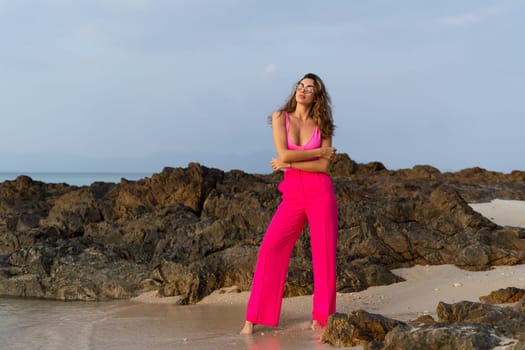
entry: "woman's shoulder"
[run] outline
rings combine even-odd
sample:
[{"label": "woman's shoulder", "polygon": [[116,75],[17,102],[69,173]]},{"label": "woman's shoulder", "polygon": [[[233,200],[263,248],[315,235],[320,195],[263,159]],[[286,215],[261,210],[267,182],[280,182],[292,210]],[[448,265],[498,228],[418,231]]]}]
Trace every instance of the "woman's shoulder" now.
[{"label": "woman's shoulder", "polygon": [[285,116],[286,112],[287,111],[281,110],[279,110],[272,113],[272,120],[273,120],[279,119]]},{"label": "woman's shoulder", "polygon": [[271,120],[273,125],[277,124],[281,124],[284,125],[285,123],[285,119],[286,111],[280,110],[272,113]]}]

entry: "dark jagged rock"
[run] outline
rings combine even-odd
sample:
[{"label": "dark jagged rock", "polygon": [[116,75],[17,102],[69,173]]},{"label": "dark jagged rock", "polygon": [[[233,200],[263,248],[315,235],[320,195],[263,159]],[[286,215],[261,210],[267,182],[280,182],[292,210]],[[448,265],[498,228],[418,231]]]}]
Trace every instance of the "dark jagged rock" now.
[{"label": "dark jagged rock", "polygon": [[501,344],[501,338],[488,326],[476,324],[470,325],[454,325],[446,326],[434,324],[417,327],[404,326],[396,328],[387,334],[383,343],[378,342],[367,349],[388,350],[411,349],[446,350],[469,349],[484,350],[490,350]]},{"label": "dark jagged rock", "polygon": [[346,315],[339,313],[334,314],[330,316],[325,330],[322,336],[322,342],[327,343],[333,346],[340,347],[357,346],[367,344],[373,341],[381,341],[385,338],[386,334],[396,327],[405,324],[402,322],[376,314],[372,314],[362,310],[358,310]]},{"label": "dark jagged rock", "polygon": [[201,260],[186,264],[176,263],[172,261],[163,261],[157,266],[152,275],[153,279],[163,282],[160,291],[160,295],[165,296],[181,295],[186,296],[182,303],[194,303],[198,301],[215,290],[219,289],[224,286],[236,285],[244,290],[248,289],[251,283],[252,267],[255,262],[256,256],[256,249],[245,247],[230,248],[223,252],[212,254]]},{"label": "dark jagged rock", "polygon": [[499,172],[490,171],[477,167],[462,170],[455,173],[447,173],[444,175],[447,182],[454,186],[461,188],[461,192],[464,199],[469,202],[487,202],[496,198],[518,200],[525,200],[525,192],[523,187],[525,183],[525,171],[520,171],[516,170],[507,175]]},{"label": "dark jagged rock", "polygon": [[482,296],[478,299],[484,303],[495,304],[512,303],[517,302],[525,298],[525,289],[513,287],[506,287],[508,288],[503,288],[496,291],[491,292],[488,296]]},{"label": "dark jagged rock", "polygon": [[[4,295],[86,300],[129,297],[156,288],[163,296],[182,295],[184,303],[195,303],[215,289],[235,285],[244,290],[249,289],[258,248],[268,224],[280,201],[277,187],[283,174],[248,174],[237,170],[226,172],[191,163],[185,168],[165,168],[159,173],[137,181],[122,180],[119,184],[97,182],[87,186],[77,187],[64,184],[45,184],[24,176],[0,184],[0,294]],[[338,270],[337,289],[342,292],[359,291],[375,285],[395,283],[402,280],[391,273],[389,269],[420,264],[454,264],[465,269],[481,270],[494,265],[510,265],[525,262],[525,229],[498,226],[471,209],[467,202],[494,199],[525,199],[525,173],[520,171],[504,174],[474,168],[455,173],[443,173],[428,165],[391,171],[378,162],[358,164],[345,154],[339,154],[330,166],[339,206],[339,241],[337,255]],[[308,225],[297,243],[291,259],[285,296],[313,293],[309,230]]]},{"label": "dark jagged rock", "polygon": [[116,218],[122,217],[133,218],[152,211],[178,204],[182,204],[192,209],[195,213],[199,214],[202,210],[203,204],[209,193],[216,188],[217,183],[221,182],[224,175],[222,171],[201,166],[196,163],[189,163],[187,168],[164,168],[161,173],[155,174],[150,178],[137,181],[121,181],[115,200],[113,213]]},{"label": "dark jagged rock", "polygon": [[466,301],[453,304],[439,303],[437,307],[438,322],[428,315],[406,323],[360,310],[349,315],[335,314],[330,317],[322,337],[322,341],[336,347],[344,347],[360,345],[369,350],[426,349],[445,350],[468,349],[493,349],[499,346],[505,349],[523,349],[525,345],[525,315],[522,303],[509,307],[502,307]]},{"label": "dark jagged rock", "polygon": [[500,307],[488,304],[465,301],[453,304],[448,304],[440,302],[437,307],[437,311],[440,321],[448,323],[473,323],[490,325],[500,333],[511,337],[525,333],[525,314],[515,307]]},{"label": "dark jagged rock", "polygon": [[20,249],[8,257],[7,268],[3,268],[0,273],[0,295],[11,295],[29,297],[36,297],[61,300],[96,300],[122,298],[128,298],[134,295],[138,291],[143,289],[140,285],[141,281],[147,277],[147,271],[146,267],[122,258],[122,253],[114,248],[95,244],[91,241],[83,238],[59,242],[55,245],[37,245],[31,248]]},{"label": "dark jagged rock", "polygon": [[103,217],[101,210],[93,195],[89,189],[80,189],[80,190],[68,192],[56,199],[53,206],[49,211],[47,217],[40,220],[40,225],[52,228],[59,232],[63,236],[68,237],[81,236],[84,232],[84,227],[88,224],[102,221]]},{"label": "dark jagged rock", "polygon": [[416,319],[407,323],[415,326],[423,324],[434,324],[438,322],[431,316],[429,315],[424,315],[420,316]]}]

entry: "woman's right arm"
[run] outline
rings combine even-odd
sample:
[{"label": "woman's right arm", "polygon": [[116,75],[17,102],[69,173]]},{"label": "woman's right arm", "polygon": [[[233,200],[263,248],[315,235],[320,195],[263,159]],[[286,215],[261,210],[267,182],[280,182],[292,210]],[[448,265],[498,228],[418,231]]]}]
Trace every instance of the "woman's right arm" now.
[{"label": "woman's right arm", "polygon": [[274,144],[278,157],[281,161],[289,163],[290,162],[297,162],[307,160],[314,158],[330,158],[334,151],[333,147],[322,147],[310,150],[289,150],[287,144],[285,113],[281,111],[273,112],[272,119],[272,128]]},{"label": "woman's right arm", "polygon": [[[331,158],[318,158],[310,160],[293,162],[283,162],[278,158],[272,158],[270,164],[272,168],[276,171],[288,168],[293,168],[305,171],[312,172],[317,172],[328,173]],[[330,139],[323,139],[321,147],[331,147],[332,143],[331,137]]]}]

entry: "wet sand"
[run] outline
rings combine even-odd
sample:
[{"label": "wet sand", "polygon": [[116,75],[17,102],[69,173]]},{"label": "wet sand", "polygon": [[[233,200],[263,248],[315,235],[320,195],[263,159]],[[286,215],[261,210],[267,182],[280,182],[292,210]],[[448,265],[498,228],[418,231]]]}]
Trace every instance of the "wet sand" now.
[{"label": "wet sand", "polygon": [[184,306],[162,303],[155,304],[129,301],[93,302],[62,302],[35,300],[0,298],[0,348],[4,350],[20,350],[35,349],[64,350],[74,349],[78,350],[97,349],[113,350],[174,349],[208,350],[229,349],[271,350],[286,349],[331,349],[328,345],[319,343],[320,333],[313,333],[308,327],[309,323],[302,312],[298,317],[284,314],[282,325],[277,329],[261,329],[256,335],[248,337],[238,334],[243,322],[247,293],[235,294],[235,303],[225,302],[223,297],[212,302],[195,305]]},{"label": "wet sand", "polygon": [[[26,349],[170,349],[212,350],[221,349],[275,350],[334,349],[328,345],[319,343],[321,334],[309,330],[311,303],[311,296],[284,298],[280,328],[256,327],[254,336],[242,336],[238,334],[243,324],[248,292],[237,293],[235,288],[225,288],[211,294],[196,305],[178,306],[178,298],[160,299],[150,293],[135,300],[98,303],[70,303],[16,299],[6,300],[0,298],[0,341],[2,348],[11,350]],[[525,265],[495,267],[489,271],[470,272],[451,265],[436,266],[417,266],[392,271],[407,280],[388,286],[373,287],[361,292],[337,294],[337,311],[345,313],[360,309],[402,320],[414,319],[423,314],[436,315],[436,307],[439,301],[451,303],[463,300],[479,301],[479,297],[497,289],[512,286],[525,288]],[[500,225],[525,226],[525,201],[508,201],[496,200],[489,203],[471,204],[473,208]]]}]

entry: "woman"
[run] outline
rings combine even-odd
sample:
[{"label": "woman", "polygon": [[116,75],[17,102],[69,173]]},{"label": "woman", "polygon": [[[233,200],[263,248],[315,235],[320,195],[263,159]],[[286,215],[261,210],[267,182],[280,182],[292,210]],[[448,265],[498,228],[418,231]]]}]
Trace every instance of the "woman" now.
[{"label": "woman", "polygon": [[294,246],[301,233],[307,219],[309,224],[314,278],[314,288],[312,318],[312,329],[316,330],[324,327],[330,314],[335,313],[336,291],[336,251],[338,226],[337,205],[331,180],[327,173],[330,160],[336,150],[332,146],[332,138],[334,127],[329,96],[322,81],[316,74],[308,73],[297,84],[287,103],[271,116],[274,144],[278,157],[271,160],[271,165],[274,170],[284,170],[284,180],[278,185],[282,195],[282,200],[267,230],[260,248],[244,325],[241,334],[252,334],[254,324],[278,327],[283,292],[290,258]]}]

